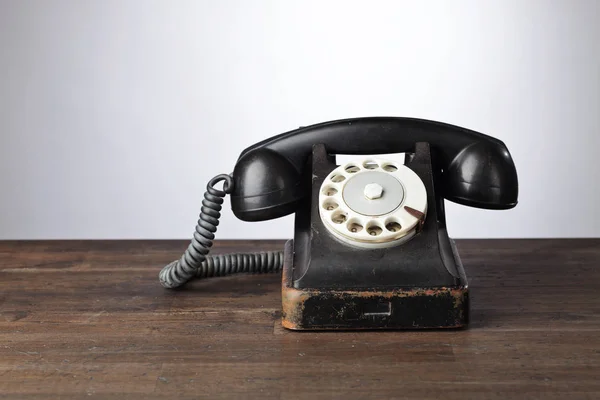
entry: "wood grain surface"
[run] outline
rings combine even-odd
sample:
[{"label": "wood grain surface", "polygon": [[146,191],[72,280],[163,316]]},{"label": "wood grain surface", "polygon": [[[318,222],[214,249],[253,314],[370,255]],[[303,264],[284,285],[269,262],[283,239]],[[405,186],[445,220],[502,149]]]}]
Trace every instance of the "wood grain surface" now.
[{"label": "wood grain surface", "polygon": [[[188,243],[183,241],[0,241],[0,398],[50,399],[57,398],[154,398],[359,399],[412,398],[435,399],[600,399],[600,239],[581,240],[458,240],[457,244],[466,269],[471,290],[472,322],[468,330],[391,332],[289,332],[280,327],[280,277],[276,275],[245,275],[195,282],[180,290],[163,290],[156,278],[164,263],[177,259]],[[281,249],[284,242],[264,241],[220,241],[215,246],[214,253]]]}]

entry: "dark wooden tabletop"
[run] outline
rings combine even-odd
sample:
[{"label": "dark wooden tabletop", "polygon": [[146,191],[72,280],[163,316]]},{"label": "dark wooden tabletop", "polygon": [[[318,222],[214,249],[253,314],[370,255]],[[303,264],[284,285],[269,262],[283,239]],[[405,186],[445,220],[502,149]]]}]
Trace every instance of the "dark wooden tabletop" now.
[{"label": "dark wooden tabletop", "polygon": [[[156,277],[162,265],[178,257],[188,243],[183,241],[76,241],[0,242],[0,398],[198,398],[316,399],[345,398],[509,399],[522,398],[557,399],[600,398],[600,240],[457,240],[471,289],[472,321],[469,329],[448,331],[370,332],[290,332],[280,327],[280,277],[276,275],[235,276],[195,282],[182,290],[170,291],[160,287]],[[282,248],[283,242],[217,242],[214,253]]]}]

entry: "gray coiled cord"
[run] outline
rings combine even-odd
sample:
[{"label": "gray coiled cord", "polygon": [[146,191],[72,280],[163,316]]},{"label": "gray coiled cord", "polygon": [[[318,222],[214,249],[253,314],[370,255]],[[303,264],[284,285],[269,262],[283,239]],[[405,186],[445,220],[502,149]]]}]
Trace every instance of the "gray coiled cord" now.
[{"label": "gray coiled cord", "polygon": [[196,273],[196,278],[204,278],[225,276],[230,274],[243,273],[271,273],[281,271],[283,263],[283,251],[270,251],[272,252],[248,253],[226,254],[222,255],[208,256]]},{"label": "gray coiled cord", "polygon": [[[194,278],[203,278],[224,276],[237,273],[265,273],[281,271],[283,266],[283,252],[279,251],[270,252],[235,254],[208,256],[218,225],[224,197],[232,192],[234,186],[232,176],[225,174],[220,174],[209,181],[203,200],[198,222],[196,226],[192,241],[180,259],[170,263],[163,268],[159,275],[160,284],[167,288],[174,288],[179,287]],[[218,190],[214,186],[223,180],[223,190]]]}]

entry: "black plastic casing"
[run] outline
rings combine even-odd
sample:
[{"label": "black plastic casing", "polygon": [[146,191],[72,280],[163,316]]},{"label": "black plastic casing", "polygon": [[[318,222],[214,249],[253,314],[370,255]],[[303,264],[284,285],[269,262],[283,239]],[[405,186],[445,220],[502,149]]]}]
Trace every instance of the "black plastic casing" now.
[{"label": "black plastic casing", "polygon": [[422,287],[455,286],[460,285],[460,278],[446,228],[443,198],[437,195],[434,185],[434,177],[431,168],[429,147],[428,143],[420,143],[413,149],[415,156],[405,165],[417,174],[425,186],[427,193],[427,213],[416,235],[407,242],[399,246],[380,249],[366,249],[358,246],[354,247],[340,241],[328,231],[321,219],[318,207],[319,192],[323,181],[337,165],[323,145],[316,145],[314,152],[310,195],[297,210],[295,220],[293,286],[297,288],[317,288],[325,289]]},{"label": "black plastic casing", "polygon": [[437,194],[428,143],[417,143],[412,150],[414,156],[405,164],[422,179],[427,191],[428,210],[415,236],[407,242],[395,247],[376,249],[366,249],[341,242],[328,231],[320,217],[318,197],[322,183],[337,165],[324,145],[315,145],[312,160],[311,175],[304,178],[311,180],[310,196],[301,202],[296,213],[294,240],[287,243],[282,283],[283,327],[296,330],[317,329],[414,329],[464,327],[468,324],[469,312],[467,280],[457,252],[447,233],[442,197]]}]

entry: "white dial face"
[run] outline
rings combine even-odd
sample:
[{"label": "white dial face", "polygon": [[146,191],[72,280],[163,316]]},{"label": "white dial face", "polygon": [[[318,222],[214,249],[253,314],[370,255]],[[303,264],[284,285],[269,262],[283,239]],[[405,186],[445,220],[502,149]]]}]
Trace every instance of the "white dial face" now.
[{"label": "white dial face", "polygon": [[391,161],[370,158],[357,160],[335,168],[323,181],[319,196],[319,210],[322,221],[328,230],[341,241],[354,246],[372,248],[391,247],[405,242],[414,236],[418,227],[424,220],[427,209],[427,195],[425,187],[418,175],[405,165]]}]

